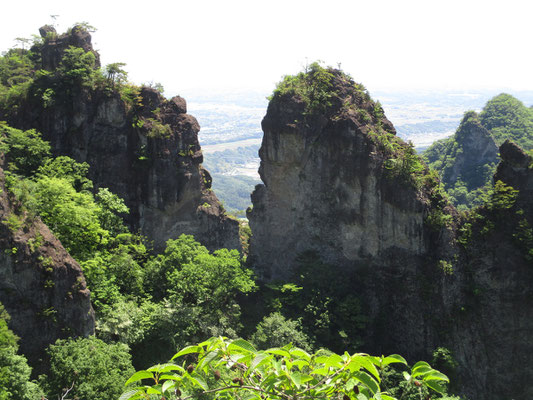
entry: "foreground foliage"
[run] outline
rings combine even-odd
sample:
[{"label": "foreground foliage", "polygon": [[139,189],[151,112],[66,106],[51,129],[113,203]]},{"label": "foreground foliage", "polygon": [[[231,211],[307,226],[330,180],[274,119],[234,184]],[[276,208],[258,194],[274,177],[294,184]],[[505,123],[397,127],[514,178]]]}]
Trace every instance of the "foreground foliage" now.
[{"label": "foreground foliage", "polygon": [[[380,386],[382,373],[386,367],[392,364],[408,365],[405,359],[398,355],[375,357],[361,353],[339,355],[325,350],[310,354],[302,349],[288,345],[259,352],[248,342],[242,339],[231,341],[220,338],[212,338],[194,346],[189,346],[176,353],[172,360],[181,360],[181,364],[173,363],[157,365],[144,371],[137,371],[125,384],[148,381],[151,385],[141,385],[124,393],[119,400],[149,399],[151,395],[164,396],[168,399],[181,399],[198,398],[204,395],[211,395],[218,399],[282,399],[286,400],[307,399],[328,399],[335,398],[364,400],[369,399],[393,400],[384,387]],[[438,393],[443,393],[448,379],[445,375],[435,370],[427,362],[419,362],[403,373],[404,379],[410,385],[420,388],[427,387]]]}]

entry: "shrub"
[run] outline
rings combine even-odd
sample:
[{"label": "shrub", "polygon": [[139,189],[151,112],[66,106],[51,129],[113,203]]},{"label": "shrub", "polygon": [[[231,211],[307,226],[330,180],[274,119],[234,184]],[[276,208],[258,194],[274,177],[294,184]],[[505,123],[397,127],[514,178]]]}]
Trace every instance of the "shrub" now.
[{"label": "shrub", "polygon": [[123,389],[125,381],[134,371],[132,366],[128,347],[124,344],[107,344],[96,338],[90,337],[55,341],[55,345],[50,345],[47,351],[50,357],[50,371],[45,380],[46,391],[49,398],[55,398],[62,395],[63,389],[73,387],[69,394],[69,398],[75,398],[97,400],[106,400],[118,398]]},{"label": "shrub", "polygon": [[24,131],[7,126],[5,123],[0,123],[0,132],[2,139],[0,146],[0,151],[4,152],[9,170],[18,174],[25,176],[31,176],[50,156],[50,147],[49,143],[41,138],[41,134],[33,130]]},{"label": "shrub", "polygon": [[281,347],[286,343],[290,343],[307,351],[311,351],[312,347],[310,338],[303,332],[300,322],[287,319],[279,312],[275,312],[263,318],[263,320],[258,324],[256,332],[252,335],[251,339],[259,348],[264,349],[271,347]]}]

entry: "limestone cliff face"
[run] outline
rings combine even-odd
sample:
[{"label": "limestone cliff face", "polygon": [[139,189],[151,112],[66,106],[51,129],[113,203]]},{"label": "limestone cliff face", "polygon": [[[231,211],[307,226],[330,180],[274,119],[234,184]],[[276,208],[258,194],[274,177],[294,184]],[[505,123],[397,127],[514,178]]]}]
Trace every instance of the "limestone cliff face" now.
[{"label": "limestone cliff face", "polygon": [[533,215],[533,174],[531,166],[532,160],[519,146],[507,139],[500,147],[500,155],[502,160],[498,166],[494,179],[496,181],[500,180],[514,188],[519,190],[517,202],[519,206],[527,210],[529,215]]},{"label": "limestone cliff face", "polygon": [[363,93],[356,90],[352,82],[343,82],[340,75],[334,75],[340,96],[326,113],[306,114],[304,102],[296,96],[288,95],[274,97],[262,122],[264,135],[260,151],[261,163],[259,172],[264,184],[257,186],[252,196],[253,209],[248,215],[253,233],[251,241],[252,264],[264,279],[273,280],[288,277],[296,256],[305,251],[314,250],[327,263],[343,266],[382,257],[393,249],[413,255],[422,255],[428,250],[424,232],[426,201],[407,185],[396,184],[388,177],[384,166],[385,158],[376,144],[376,135],[387,137],[396,134],[392,124],[383,116],[375,116],[376,104]]},{"label": "limestone cliff face", "polygon": [[533,279],[533,239],[531,228],[533,224],[533,169],[529,167],[532,161],[515,143],[507,141],[499,149],[502,160],[498,166],[494,181],[499,180],[519,191],[514,205],[507,209],[479,209],[481,218],[473,224],[471,238],[462,253],[459,272],[465,281],[464,286],[460,287],[464,301],[460,312],[456,314],[450,334],[446,339],[462,364],[471,368],[464,368],[461,379],[471,398],[499,399],[503,398],[528,399],[533,397],[533,386],[523,382],[530,382],[533,377]]},{"label": "limestone cliff face", "polygon": [[[161,248],[169,238],[175,238],[181,234],[191,234],[210,249],[225,248],[241,248],[238,236],[238,222],[226,216],[220,203],[211,189],[211,176],[201,165],[203,158],[198,139],[199,125],[196,119],[187,113],[185,100],[178,96],[166,101],[155,89],[144,87],[137,91],[133,89],[130,100],[126,100],[108,85],[104,87],[87,88],[82,86],[69,88],[67,92],[57,93],[52,104],[44,105],[40,99],[32,99],[15,118],[8,119],[12,125],[23,129],[34,128],[42,132],[44,139],[49,140],[56,155],[67,155],[79,162],[86,162],[90,165],[89,176],[97,187],[106,187],[123,198],[130,209],[127,219],[133,230],[138,230],[152,240],[156,248]],[[83,48],[85,52],[92,51],[90,34],[74,27],[71,32],[45,42],[39,49],[43,68],[52,71],[59,65],[67,44]]]},{"label": "limestone cliff face", "polygon": [[[454,381],[455,389],[473,399],[532,398],[531,386],[521,383],[533,380],[533,321],[533,265],[528,251],[533,251],[533,241],[528,230],[533,224],[533,177],[530,157],[509,142],[500,148],[502,160],[495,177],[520,191],[514,207],[498,210],[485,206],[478,211],[481,218],[462,221],[443,198],[437,199],[428,186],[416,185],[390,172],[407,162],[382,149],[402,145],[394,139],[394,129],[370,99],[353,90],[353,83],[331,70],[335,77],[331,104],[318,112],[310,112],[308,103],[296,93],[275,93],[262,123],[264,137],[260,152],[261,161],[260,174],[264,184],[257,186],[252,196],[253,209],[248,212],[252,234],[249,260],[263,280],[290,280],[299,262],[298,255],[310,251],[329,268],[332,274],[341,274],[363,305],[367,325],[360,333],[364,351],[377,354],[400,353],[412,360],[431,358],[431,353],[439,346],[450,348],[459,364]],[[462,129],[464,147],[492,160],[495,154],[493,141],[474,120]],[[467,168],[471,161],[466,153],[461,165]],[[426,170],[423,180],[430,179]]]},{"label": "limestone cliff face", "polygon": [[17,204],[9,198],[4,183],[4,172],[0,170],[0,299],[11,316],[10,327],[21,339],[19,348],[36,366],[41,365],[35,362],[44,355],[44,349],[59,338],[86,336],[94,333],[94,312],[91,305],[90,296],[80,267],[45,225],[37,218],[33,219],[23,214],[18,208]]}]

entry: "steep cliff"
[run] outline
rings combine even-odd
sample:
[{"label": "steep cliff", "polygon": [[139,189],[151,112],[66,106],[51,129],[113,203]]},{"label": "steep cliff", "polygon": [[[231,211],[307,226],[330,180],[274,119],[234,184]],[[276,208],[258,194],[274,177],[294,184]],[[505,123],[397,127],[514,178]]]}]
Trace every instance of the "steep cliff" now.
[{"label": "steep cliff", "polygon": [[533,377],[533,304],[533,211],[532,205],[533,171],[530,167],[532,160],[515,144],[507,141],[500,148],[501,161],[494,179],[496,183],[494,191],[486,204],[475,211],[463,226],[458,237],[462,250],[457,265],[458,272],[464,283],[453,291],[464,299],[453,319],[450,332],[445,339],[456,355],[464,369],[461,374],[461,381],[471,398],[499,399],[503,398],[526,399],[533,397],[533,388],[529,383]]},{"label": "steep cliff", "polygon": [[[325,262],[340,266],[382,258],[391,251],[417,257],[426,253],[428,241],[424,233],[424,220],[430,200],[429,192],[415,189],[411,173],[422,165],[408,165],[413,159],[412,148],[396,138],[393,126],[384,116],[380,105],[373,102],[365,91],[340,71],[328,69],[328,82],[324,90],[331,94],[323,110],[310,108],[313,100],[304,98],[307,94],[292,90],[275,93],[262,122],[264,135],[260,151],[261,163],[259,172],[264,184],[257,186],[252,196],[253,209],[248,215],[253,233],[251,241],[252,264],[265,280],[272,280],[290,277],[290,267],[298,254],[310,250],[317,252]],[[311,87],[317,82],[302,83]]]},{"label": "steep cliff", "polygon": [[18,202],[10,197],[4,185],[4,172],[0,169],[0,301],[11,316],[10,327],[21,339],[20,349],[34,365],[45,367],[36,361],[43,356],[44,349],[59,338],[86,336],[94,333],[94,314],[82,272],[78,264],[65,250],[61,244],[39,218],[25,214],[19,207]]},{"label": "steep cliff", "polygon": [[[252,234],[249,260],[264,281],[299,282],[303,262],[320,263],[316,279],[336,281],[338,297],[350,292],[361,306],[358,315],[330,335],[338,335],[340,343],[347,331],[361,339],[361,350],[381,354],[398,352],[412,359],[428,359],[438,346],[449,347],[459,364],[454,379],[454,389],[472,399],[529,398],[531,389],[522,383],[533,379],[530,338],[533,334],[532,269],[533,243],[531,201],[531,160],[519,149],[508,143],[500,149],[503,159],[496,178],[516,187],[519,194],[499,183],[487,203],[466,219],[461,219],[442,194],[437,178],[418,159],[410,147],[394,136],[394,129],[384,116],[380,106],[339,70],[314,68],[295,77],[286,77],[274,93],[262,124],[264,136],[260,152],[262,185],[258,185],[252,196],[253,208],[248,212]],[[462,130],[464,145],[479,149],[491,160],[494,155],[494,143],[477,121],[466,119]],[[466,154],[462,166],[472,163]],[[313,103],[319,92],[321,101]]]},{"label": "steep cliff", "polygon": [[90,165],[89,177],[97,187],[106,187],[123,198],[130,209],[128,220],[131,227],[153,240],[156,248],[161,248],[167,239],[176,237],[183,233],[191,234],[209,248],[240,248],[238,236],[238,222],[228,217],[211,189],[211,176],[201,165],[203,158],[198,139],[199,125],[195,118],[187,113],[185,100],[177,96],[168,101],[155,89],[130,85],[120,81],[118,77],[123,71],[108,72],[106,76],[97,70],[99,63],[97,54],[92,48],[90,34],[79,26],[58,37],[49,27],[40,32],[45,36],[43,43],[32,48],[33,58],[37,69],[26,100],[17,110],[0,117],[9,121],[12,126],[25,129],[34,128],[43,133],[43,137],[50,142],[55,155],[66,155]]}]

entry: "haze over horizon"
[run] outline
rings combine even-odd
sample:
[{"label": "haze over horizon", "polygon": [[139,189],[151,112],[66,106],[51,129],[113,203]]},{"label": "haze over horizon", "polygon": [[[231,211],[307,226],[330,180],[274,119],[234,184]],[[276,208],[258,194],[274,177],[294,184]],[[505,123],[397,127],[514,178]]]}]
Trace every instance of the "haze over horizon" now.
[{"label": "haze over horizon", "polygon": [[137,83],[161,82],[168,93],[188,93],[194,90],[253,89],[270,92],[283,75],[297,73],[308,61],[323,60],[326,64],[340,67],[372,91],[386,89],[447,90],[496,89],[533,90],[533,54],[528,51],[531,37],[530,18],[533,13],[533,3],[526,1],[467,1],[428,2],[420,0],[371,2],[332,0],[326,4],[316,1],[271,1],[267,5],[241,0],[225,2],[210,1],[153,1],[149,3],[94,0],[89,7],[64,0],[32,1],[21,3],[10,2],[2,6],[5,17],[0,29],[0,50],[4,51],[15,45],[14,38],[35,35],[41,25],[55,23],[59,33],[78,22],[85,21],[98,29],[93,35],[93,46],[100,52],[103,64],[125,61],[130,80]]}]

